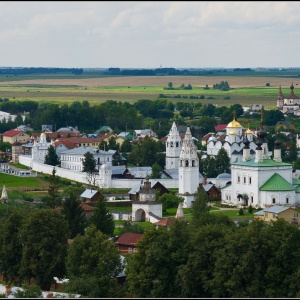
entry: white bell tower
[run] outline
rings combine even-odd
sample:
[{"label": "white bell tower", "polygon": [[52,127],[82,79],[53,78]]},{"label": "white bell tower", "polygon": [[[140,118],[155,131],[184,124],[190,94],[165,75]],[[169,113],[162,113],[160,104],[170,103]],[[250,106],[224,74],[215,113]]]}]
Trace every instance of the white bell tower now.
[{"label": "white bell tower", "polygon": [[181,153],[182,143],[175,121],[174,121],[170,130],[166,143],[166,169],[174,169],[172,168],[178,169],[178,164],[180,153]]},{"label": "white bell tower", "polygon": [[182,149],[180,154],[179,163],[179,193],[184,199],[183,207],[188,208],[192,206],[192,202],[194,198],[194,194],[196,193],[200,183],[199,176],[199,160],[197,154],[197,149],[193,141],[190,129],[188,126],[185,136],[183,140]]}]

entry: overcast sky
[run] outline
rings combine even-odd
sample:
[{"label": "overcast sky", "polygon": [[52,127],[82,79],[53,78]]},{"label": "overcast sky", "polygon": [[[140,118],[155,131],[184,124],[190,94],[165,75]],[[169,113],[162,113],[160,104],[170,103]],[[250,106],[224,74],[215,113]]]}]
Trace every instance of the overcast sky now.
[{"label": "overcast sky", "polygon": [[0,1],[0,67],[50,67],[73,68],[106,68],[110,67],[131,68],[149,68],[170,67],[179,68],[252,67],[300,67],[300,2],[275,1],[255,2],[233,1],[229,2],[207,1],[115,1],[111,2],[105,1],[19,1]]}]

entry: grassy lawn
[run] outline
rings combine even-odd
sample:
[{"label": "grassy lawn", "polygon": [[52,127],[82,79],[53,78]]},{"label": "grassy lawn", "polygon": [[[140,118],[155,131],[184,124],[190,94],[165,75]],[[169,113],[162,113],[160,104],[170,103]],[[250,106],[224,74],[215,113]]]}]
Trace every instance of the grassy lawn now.
[{"label": "grassy lawn", "polygon": [[23,177],[11,175],[3,173],[0,173],[0,183],[5,184],[5,185],[8,190],[11,188],[27,188],[32,189],[36,188],[38,190],[42,190],[46,188],[47,190],[48,186],[48,182],[47,182],[43,179],[44,178],[39,176],[35,177]]}]

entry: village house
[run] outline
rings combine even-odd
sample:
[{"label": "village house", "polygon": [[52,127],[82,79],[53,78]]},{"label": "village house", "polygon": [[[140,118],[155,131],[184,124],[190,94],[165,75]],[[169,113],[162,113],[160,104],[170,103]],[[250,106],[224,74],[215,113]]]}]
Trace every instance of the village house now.
[{"label": "village house", "polygon": [[30,139],[30,135],[20,129],[14,129],[7,131],[2,134],[2,141],[5,142],[12,144],[16,143],[17,142],[21,144],[23,144],[29,141]]},{"label": "village house", "polygon": [[271,221],[275,221],[281,218],[288,222],[288,223],[293,224],[300,225],[300,221],[299,216],[300,218],[300,213],[295,209],[290,207],[282,206],[278,206],[274,205],[274,206],[267,207],[255,213],[254,214],[254,218],[262,220],[266,223],[270,223]]},{"label": "village house", "polygon": [[86,189],[80,196],[83,202],[86,203],[95,203],[100,200],[103,196],[102,195],[99,191],[91,189]]},{"label": "village house", "polygon": [[127,233],[123,233],[115,242],[117,245],[120,252],[120,254],[132,254],[137,252],[137,249],[138,241],[142,239],[144,235],[142,234],[133,233],[125,232]]}]

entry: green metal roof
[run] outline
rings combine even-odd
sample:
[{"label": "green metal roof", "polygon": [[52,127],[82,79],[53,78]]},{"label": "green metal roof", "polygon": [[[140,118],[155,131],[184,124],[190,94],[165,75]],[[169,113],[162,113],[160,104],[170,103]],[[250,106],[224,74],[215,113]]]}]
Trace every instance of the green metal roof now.
[{"label": "green metal roof", "polygon": [[296,193],[300,193],[300,185],[296,187]]},{"label": "green metal roof", "polygon": [[252,159],[250,160],[245,162],[241,161],[240,162],[232,163],[232,165],[246,166],[255,167],[270,167],[287,166],[292,166],[292,164],[281,162],[277,162],[271,159],[265,159],[261,162],[256,163],[254,159]]},{"label": "green metal roof", "polygon": [[285,179],[280,175],[278,173],[274,173],[260,188],[259,190],[262,191],[291,191],[296,189]]},{"label": "green metal roof", "polygon": [[297,179],[295,178],[292,179],[292,184],[295,185],[300,185],[300,180],[298,177]]}]

